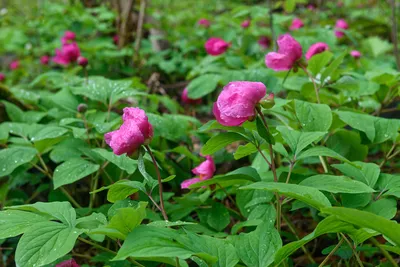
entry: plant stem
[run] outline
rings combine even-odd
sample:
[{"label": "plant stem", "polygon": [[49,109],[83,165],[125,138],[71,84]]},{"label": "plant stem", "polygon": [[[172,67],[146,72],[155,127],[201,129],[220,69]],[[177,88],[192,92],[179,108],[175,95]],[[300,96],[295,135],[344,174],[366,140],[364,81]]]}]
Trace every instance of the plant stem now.
[{"label": "plant stem", "polygon": [[168,220],[168,217],[165,211],[163,196],[163,188],[162,184],[161,175],[157,165],[157,163],[152,152],[151,151],[150,147],[147,145],[145,147],[147,150],[152,159],[154,167],[155,167],[157,175],[159,188],[160,206],[162,215],[163,215],[164,220]]},{"label": "plant stem", "polygon": [[398,267],[398,265],[397,263],[392,257],[387,250],[383,248],[379,242],[373,237],[370,238],[370,239],[373,244],[380,249],[382,253],[386,258],[394,267]]},{"label": "plant stem", "polygon": [[339,242],[334,248],[327,256],[319,266],[320,267],[324,266],[329,260],[332,255],[339,249],[341,245],[344,241],[343,237]]},{"label": "plant stem", "polygon": [[269,22],[270,26],[271,36],[273,47],[273,51],[276,51],[275,32],[274,33],[273,20],[273,7],[272,2],[271,0],[267,0],[267,3],[269,11]]},{"label": "plant stem", "polygon": [[317,103],[320,104],[319,91],[318,87],[317,86],[313,77],[312,76],[303,65],[299,64],[299,65],[303,70],[306,74],[311,80],[314,86],[316,96],[317,100]]},{"label": "plant stem", "polygon": [[[78,240],[101,250],[111,253],[115,255],[118,253],[114,251],[100,245],[85,239],[80,237],[78,237]],[[128,258],[129,261],[141,267],[146,267],[143,265],[131,258]]]},{"label": "plant stem", "polygon": [[[272,173],[273,171],[274,181],[279,183],[276,171],[274,156],[273,148],[272,144],[269,144],[269,150],[271,162],[270,161],[270,166]],[[281,229],[281,202],[280,197],[278,193],[275,193],[276,198],[277,202],[277,228],[279,232]],[[260,108],[258,107],[257,106],[256,111],[257,111],[267,130],[269,131],[269,128],[262,112]],[[264,157],[267,162],[268,164],[268,162],[265,157]]]},{"label": "plant stem", "polygon": [[140,8],[138,21],[137,26],[135,44],[135,55],[134,62],[138,60],[139,58],[139,52],[141,43],[143,27],[143,23],[144,21],[147,2],[147,0],[141,0],[140,3]]},{"label": "plant stem", "polygon": [[392,28],[392,40],[394,47],[394,54],[396,61],[398,69],[399,71],[400,69],[400,56],[398,42],[398,38],[397,33],[398,35],[397,25],[396,6],[396,1],[394,0],[389,0],[391,6],[392,14],[391,12]]},{"label": "plant stem", "polygon": [[[283,219],[287,224],[289,228],[296,237],[298,241],[299,240],[301,239],[296,230],[295,227],[286,216],[282,214],[282,217]],[[301,246],[301,247],[303,251],[304,252],[311,263],[315,263],[315,261],[312,256],[310,252],[309,252],[305,246]]]},{"label": "plant stem", "polygon": [[289,182],[291,175],[294,165],[294,162],[290,162],[290,165],[288,174],[286,179],[286,183],[290,183]]},{"label": "plant stem", "polygon": [[360,267],[364,267],[364,266],[354,246],[343,233],[340,233],[340,234],[344,240],[345,240],[352,250],[355,257]]},{"label": "plant stem", "polygon": [[323,167],[325,173],[328,173],[328,170],[327,165],[324,158],[321,156],[319,156],[320,161]]},{"label": "plant stem", "polygon": [[224,187],[222,187],[218,182],[217,184],[226,195],[228,198],[232,203],[233,204],[235,204],[235,201],[233,199],[228,193]]},{"label": "plant stem", "polygon": [[381,169],[383,166],[387,161],[391,153],[392,153],[396,146],[396,143],[394,143],[391,148],[385,156],[384,159],[379,166]]}]

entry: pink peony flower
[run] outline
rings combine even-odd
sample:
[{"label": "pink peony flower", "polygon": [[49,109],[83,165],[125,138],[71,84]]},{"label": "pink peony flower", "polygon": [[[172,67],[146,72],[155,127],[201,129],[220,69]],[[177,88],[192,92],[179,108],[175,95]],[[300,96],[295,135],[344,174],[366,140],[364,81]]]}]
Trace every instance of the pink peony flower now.
[{"label": "pink peony flower", "polygon": [[67,260],[60,263],[55,266],[57,267],[80,267],[80,265],[78,265],[74,259],[69,259],[71,260]]},{"label": "pink peony flower", "polygon": [[266,55],[265,60],[266,66],[276,71],[286,71],[291,69],[294,65],[302,56],[302,48],[300,44],[289,34],[285,34],[280,36],[279,37],[277,43],[279,48],[278,52],[271,52]]},{"label": "pink peony flower", "polygon": [[315,10],[315,6],[311,4],[310,3],[307,7],[308,10],[313,11]]},{"label": "pink peony flower", "polygon": [[113,38],[113,43],[116,45],[118,45],[119,41],[119,36],[118,35],[114,35]]},{"label": "pink peony flower", "polygon": [[225,42],[223,39],[212,37],[213,38],[209,38],[205,44],[205,47],[206,51],[209,55],[216,56],[222,54],[229,48],[230,44],[230,43]]},{"label": "pink peony flower", "polygon": [[13,61],[12,61],[9,66],[11,70],[15,70],[19,68],[20,64],[21,63],[17,60]]},{"label": "pink peony flower", "polygon": [[79,56],[77,60],[78,64],[79,65],[83,67],[86,67],[88,64],[88,59],[84,57],[80,56]]},{"label": "pink peony flower", "polygon": [[335,30],[336,28],[335,32],[335,36],[338,38],[342,38],[344,36],[344,32],[340,30],[337,29],[343,29],[345,30],[349,28],[348,24],[347,23],[344,19],[340,19],[336,21]]},{"label": "pink peony flower", "polygon": [[182,91],[181,98],[182,102],[186,104],[190,104],[194,105],[201,104],[202,100],[203,99],[190,99],[188,96],[188,92],[187,88],[184,88],[183,93]]},{"label": "pink peony flower", "polygon": [[210,21],[204,18],[203,18],[198,21],[198,25],[200,25],[206,28],[208,28],[210,25]]},{"label": "pink peony flower", "polygon": [[216,170],[215,164],[213,158],[210,156],[205,156],[206,160],[203,162],[198,166],[191,171],[195,174],[199,176],[194,178],[188,179],[186,180],[181,183],[181,188],[184,189],[189,188],[189,186],[198,182],[210,179],[212,178],[214,173]]},{"label": "pink peony flower", "polygon": [[4,81],[6,77],[5,74],[1,73],[0,74],[0,82],[3,82]]},{"label": "pink peony flower", "polygon": [[75,42],[67,44],[64,44],[61,50],[60,49],[56,49],[55,51],[56,55],[52,60],[56,63],[62,65],[67,65],[71,63],[76,61],[80,55],[80,50],[78,46]]},{"label": "pink peony flower", "polygon": [[353,58],[358,59],[361,57],[361,52],[357,51],[358,50],[354,50],[350,52],[350,54]]},{"label": "pink peony flower", "polygon": [[266,36],[261,36],[258,41],[258,43],[261,47],[262,49],[266,49],[270,46],[271,42],[270,38]]},{"label": "pink peony flower", "polygon": [[110,132],[105,134],[105,140],[108,145],[113,149],[114,154],[119,155],[126,153],[130,155],[136,151],[140,146],[144,144],[148,144],[151,140],[153,136],[153,127],[149,122],[147,117],[144,111],[139,108],[124,108],[123,111],[124,112],[122,117],[123,123],[118,130]]},{"label": "pink peony flower", "polygon": [[49,61],[50,61],[50,57],[46,55],[45,55],[41,57],[40,60],[41,64],[44,65],[48,65]]},{"label": "pink peony flower", "polygon": [[217,100],[213,106],[213,112],[218,122],[225,126],[239,126],[256,115],[255,107],[266,94],[266,88],[264,84],[260,82],[237,81],[228,83],[223,89]]},{"label": "pink peony flower", "polygon": [[310,47],[306,53],[305,56],[308,61],[312,56],[313,56],[317,54],[321,53],[327,50],[329,50],[329,46],[325,43],[321,42],[319,42],[310,46]]},{"label": "pink peony flower", "polygon": [[242,22],[241,25],[242,28],[247,28],[251,25],[251,21],[250,20],[246,20]]},{"label": "pink peony flower", "polygon": [[303,27],[304,25],[303,21],[301,19],[297,18],[296,18],[294,19],[293,20],[291,26],[289,28],[291,31],[299,29]]},{"label": "pink peony flower", "polygon": [[64,35],[61,39],[61,41],[63,45],[66,44],[70,43],[75,41],[76,35],[74,32],[70,31],[66,31],[64,34]]}]

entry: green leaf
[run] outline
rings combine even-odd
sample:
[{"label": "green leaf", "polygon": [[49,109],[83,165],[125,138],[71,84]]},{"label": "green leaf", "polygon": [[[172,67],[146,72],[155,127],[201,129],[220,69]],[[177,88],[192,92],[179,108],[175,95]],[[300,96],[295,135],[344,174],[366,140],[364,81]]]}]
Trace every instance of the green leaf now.
[{"label": "green leaf", "polygon": [[250,202],[255,200],[258,199],[262,199],[266,201],[267,202],[271,201],[273,197],[274,196],[272,192],[257,190],[238,190],[237,194],[236,195],[236,201],[239,209],[241,213],[242,214],[246,217],[248,217],[253,207],[249,207],[247,206]]},{"label": "green leaf", "polygon": [[73,183],[97,171],[100,166],[92,163],[81,158],[75,158],[64,162],[55,169],[53,178],[54,188],[55,189],[61,186]]},{"label": "green leaf", "polygon": [[386,40],[384,40],[376,36],[374,36],[364,39],[363,44],[365,47],[371,51],[373,56],[376,58],[379,56],[384,54],[392,49],[392,44],[391,44]]},{"label": "green leaf", "polygon": [[218,202],[214,202],[211,209],[209,210],[208,211],[207,222],[211,227],[220,232],[230,223],[230,216],[228,211],[224,205]]},{"label": "green leaf", "polygon": [[139,202],[138,207],[136,208],[129,207],[127,208],[121,208],[117,210],[115,215],[111,219],[107,227],[108,228],[114,229],[118,231],[123,235],[118,238],[125,240],[126,236],[136,227],[139,226],[146,215],[146,210],[147,202]]},{"label": "green leaf", "polygon": [[117,166],[121,169],[126,171],[129,175],[135,172],[137,168],[137,161],[130,158],[125,154],[118,156],[114,154],[114,153],[101,148],[96,148],[92,150],[95,152],[108,161],[109,161]]},{"label": "green leaf", "polygon": [[234,267],[239,261],[236,251],[233,245],[227,241],[222,239],[215,238],[204,235],[200,236],[190,232],[187,232],[191,243],[190,246],[191,249],[199,254],[203,253],[209,255],[214,256],[213,258],[209,257],[209,262],[217,257],[217,261],[210,265],[213,267]]},{"label": "green leaf", "polygon": [[273,263],[275,254],[282,246],[282,241],[278,232],[273,225],[265,222],[258,226],[256,230],[250,233],[244,234],[240,234],[235,240],[234,244],[238,255],[243,262],[247,266],[262,267],[268,266]]},{"label": "green leaf", "polygon": [[16,264],[21,267],[42,266],[50,263],[65,255],[73,249],[76,239],[81,233],[78,229],[66,226],[66,225],[51,221],[46,222],[39,222],[32,226],[21,238],[16,249],[15,260]]},{"label": "green leaf", "polygon": [[235,185],[240,185],[249,183],[250,181],[254,181],[256,180],[252,177],[247,175],[241,174],[227,174],[223,175],[219,175],[215,176],[211,179],[206,180],[198,182],[189,186],[189,188],[197,188],[214,184],[217,184],[225,188],[225,187]]},{"label": "green leaf", "polygon": [[279,249],[275,256],[275,262],[276,266],[280,266],[280,263],[284,260],[288,258],[288,257],[302,246],[316,238],[324,234],[331,233],[339,233],[337,232],[351,233],[355,231],[354,227],[350,224],[337,219],[335,216],[329,216],[318,224],[315,230],[310,234],[298,241],[292,242],[288,244]]},{"label": "green leaf", "polygon": [[372,188],[361,182],[357,181],[345,176],[325,175],[316,175],[311,177],[307,178],[299,184],[302,185],[316,188],[316,189],[333,193],[347,193],[352,194],[361,193],[365,193],[376,192]]},{"label": "green leaf", "polygon": [[0,177],[3,177],[8,175],[12,173],[17,167],[27,163],[31,161],[35,156],[37,154],[37,150],[33,148],[29,147],[11,147],[13,148],[8,148],[0,150]]},{"label": "green leaf", "polygon": [[298,119],[300,123],[302,128],[306,131],[312,131],[310,132],[316,131],[323,132],[328,131],[332,123],[332,114],[331,110],[329,106],[324,104],[316,104],[302,101],[298,100],[295,100],[295,112]]},{"label": "green leaf", "polygon": [[11,121],[18,122],[35,123],[39,121],[44,117],[46,116],[46,112],[34,111],[26,111],[26,112],[22,110],[17,106],[9,102],[5,101],[1,101],[5,106],[6,111],[8,116],[11,120]]},{"label": "green leaf", "polygon": [[301,153],[297,158],[299,160],[310,157],[321,156],[331,157],[345,162],[350,164],[354,165],[354,164],[339,154],[332,150],[326,147],[313,147]]},{"label": "green leaf", "polygon": [[51,202],[47,203],[43,202],[37,202],[33,204],[31,204],[14,206],[6,207],[7,209],[14,210],[28,211],[44,216],[49,219],[54,219],[58,220],[67,225],[74,227],[76,224],[76,213],[69,202]]},{"label": "green leaf", "polygon": [[249,143],[245,145],[242,145],[238,146],[237,150],[235,151],[234,156],[235,160],[237,160],[252,154],[257,152],[258,151],[256,146],[254,145],[255,144]]},{"label": "green leaf", "polygon": [[21,234],[27,231],[33,225],[37,223],[50,220],[49,219],[38,214],[34,214],[34,213],[16,210],[6,210],[4,211],[0,211],[0,239],[3,239],[16,236]]},{"label": "green leaf", "polygon": [[221,76],[216,74],[204,74],[192,80],[187,87],[188,93],[188,97],[192,99],[198,99],[214,91],[216,88],[218,84],[221,79]]},{"label": "green leaf", "polygon": [[346,56],[348,52],[346,51],[345,51],[340,55],[326,68],[325,69],[322,73],[321,78],[320,80],[323,81],[330,76],[334,75],[333,74],[343,61],[344,57]]},{"label": "green leaf", "polygon": [[299,200],[312,206],[318,209],[331,206],[331,204],[327,198],[318,190],[314,188],[300,185],[292,184],[281,183],[271,182],[258,182],[250,185],[239,188],[245,190],[250,189],[265,190],[273,192],[277,192]]},{"label": "green leaf", "polygon": [[392,221],[382,217],[369,212],[353,209],[340,207],[322,208],[321,212],[328,214],[335,215],[341,220],[355,225],[359,227],[368,228],[376,231],[386,236],[387,237],[398,246],[400,246],[400,225],[394,221]]},{"label": "green leaf", "polygon": [[323,51],[325,52],[312,56],[312,57],[308,62],[308,70],[315,76],[319,73],[321,73],[321,70],[329,63],[333,56],[333,54],[329,51]]},{"label": "green leaf", "polygon": [[243,136],[237,133],[231,132],[226,132],[224,133],[220,133],[210,138],[202,148],[201,153],[204,155],[210,155],[214,153],[228,145],[236,141],[246,140],[247,139]]},{"label": "green leaf", "polygon": [[53,126],[47,125],[31,135],[30,141],[35,142],[37,142],[46,139],[51,139],[56,138],[62,136],[69,131],[68,130],[68,129],[61,127],[57,126]]},{"label": "green leaf", "polygon": [[339,164],[333,164],[332,166],[337,169],[341,171],[344,174],[355,179],[368,185],[373,189],[378,180],[380,173],[380,167],[377,165],[373,163],[357,162],[353,162],[356,166],[348,164],[349,163]]},{"label": "green leaf", "polygon": [[337,131],[331,136],[330,136],[325,145],[351,161],[357,161],[355,160],[363,161],[366,157],[368,153],[368,146],[361,144],[361,140],[359,135],[360,134],[356,132],[343,129]]},{"label": "green leaf", "polygon": [[288,129],[287,127],[278,126],[277,129],[281,134],[283,138],[289,146],[296,157],[302,151],[308,146],[314,142],[318,142],[327,132],[302,132],[296,131],[292,129]]},{"label": "green leaf", "polygon": [[122,246],[113,260],[123,260],[129,257],[151,258],[156,257],[177,257],[181,259],[188,259],[193,253],[191,250],[187,248],[179,242],[182,238],[177,231],[169,228],[162,228],[154,226],[141,225],[131,230]]},{"label": "green leaf", "polygon": [[125,199],[129,196],[135,193],[139,190],[143,192],[147,192],[145,187],[142,183],[135,181],[122,180],[115,183],[109,186],[109,190],[107,194],[107,200],[112,203],[115,203],[116,201]]},{"label": "green leaf", "polygon": [[284,10],[289,13],[292,13],[295,9],[296,5],[296,1],[294,0],[285,0],[284,3]]},{"label": "green leaf", "polygon": [[266,141],[270,144],[275,144],[275,142],[274,138],[270,132],[266,127],[260,118],[257,116],[256,122],[257,130],[258,134]]},{"label": "green leaf", "polygon": [[391,219],[395,217],[397,210],[397,201],[393,198],[383,198],[372,202],[362,210],[367,211],[383,217],[387,219]]}]

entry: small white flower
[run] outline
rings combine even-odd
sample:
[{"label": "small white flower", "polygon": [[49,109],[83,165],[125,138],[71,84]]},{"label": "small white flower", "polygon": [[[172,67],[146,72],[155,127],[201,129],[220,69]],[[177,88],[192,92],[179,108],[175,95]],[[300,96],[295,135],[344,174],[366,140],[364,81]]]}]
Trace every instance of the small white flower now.
[{"label": "small white flower", "polygon": [[8,13],[8,12],[7,8],[3,8],[1,9],[0,10],[0,15],[2,16]]}]

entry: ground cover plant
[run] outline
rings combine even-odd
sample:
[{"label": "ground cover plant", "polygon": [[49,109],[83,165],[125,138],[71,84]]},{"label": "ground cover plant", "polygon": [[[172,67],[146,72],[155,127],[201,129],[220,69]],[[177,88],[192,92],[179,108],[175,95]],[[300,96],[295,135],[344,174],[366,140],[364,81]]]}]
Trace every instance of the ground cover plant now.
[{"label": "ground cover plant", "polygon": [[399,17],[400,5],[394,1],[307,1],[303,0],[267,1],[175,1],[171,0],[57,1],[19,1],[2,1],[0,10],[0,266],[36,267],[41,266],[220,266],[398,266],[400,259],[400,231],[398,205],[400,194],[400,137],[399,94],[400,90]]}]

